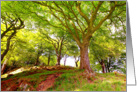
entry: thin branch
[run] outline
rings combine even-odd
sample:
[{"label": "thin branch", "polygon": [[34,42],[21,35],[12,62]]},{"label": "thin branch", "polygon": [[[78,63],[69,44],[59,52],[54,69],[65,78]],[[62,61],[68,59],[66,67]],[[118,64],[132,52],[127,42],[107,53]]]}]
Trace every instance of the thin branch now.
[{"label": "thin branch", "polygon": [[99,9],[103,3],[103,1],[99,1],[98,5],[92,15],[90,19],[91,23],[90,26],[92,27],[97,15],[97,13]]},{"label": "thin branch", "polygon": [[73,21],[72,23],[73,27],[75,30],[77,39],[80,40],[78,32],[78,30],[75,25]]},{"label": "thin branch", "polygon": [[116,17],[124,12],[124,11],[125,10],[121,11],[116,15],[111,17],[112,18]]},{"label": "thin branch", "polygon": [[96,9],[96,6],[95,6],[93,1],[91,1],[94,8]]},{"label": "thin branch", "polygon": [[102,25],[105,20],[109,18],[115,9],[116,6],[114,5],[115,6],[111,7],[111,9],[108,15],[105,16],[99,23],[93,30],[93,34],[97,29],[99,29],[101,25]]},{"label": "thin branch", "polygon": [[[80,26],[80,23],[83,25],[83,27],[85,27],[86,28],[86,26],[84,25],[84,23],[81,21],[81,19],[78,19],[77,15],[75,14],[75,12],[73,11],[73,9],[72,9],[72,5],[70,9],[71,9],[71,11],[72,13],[75,16],[76,20],[75,20],[77,23],[82,32],[83,31],[82,27]],[[81,22],[79,23],[79,22]],[[71,5],[71,4],[70,4]]]},{"label": "thin branch", "polygon": [[126,5],[126,2],[122,4],[116,4],[117,7],[121,6]]}]

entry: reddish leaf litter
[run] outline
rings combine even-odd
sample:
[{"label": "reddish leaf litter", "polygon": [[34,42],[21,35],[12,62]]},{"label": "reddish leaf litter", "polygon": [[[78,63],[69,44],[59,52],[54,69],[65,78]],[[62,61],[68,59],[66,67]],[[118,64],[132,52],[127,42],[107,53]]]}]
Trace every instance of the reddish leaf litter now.
[{"label": "reddish leaf litter", "polygon": [[[1,91],[15,91],[17,89],[18,85],[16,85],[15,80],[16,80],[16,78],[13,79],[8,79],[9,80],[1,81]],[[9,85],[11,85],[10,88]],[[12,84],[12,85],[11,84]]]},{"label": "reddish leaf litter", "polygon": [[[30,82],[29,84],[26,80],[18,80],[17,82],[17,78],[11,78],[13,79],[9,79],[1,82],[1,91],[17,91],[17,89],[24,91],[28,91],[33,90],[35,89],[31,86]],[[30,86],[29,87],[29,88],[26,87]]]},{"label": "reddish leaf litter", "polygon": [[42,66],[38,69],[42,69],[50,71],[57,70],[62,70],[67,69],[67,70],[71,69],[75,69],[72,67],[60,66]]},{"label": "reddish leaf litter", "polygon": [[[31,91],[35,90],[33,86],[34,84],[31,83],[29,79],[21,78],[17,79],[19,78],[12,78],[10,79],[1,81],[1,91],[18,91],[16,90],[25,91]],[[41,82],[36,89],[38,91],[45,91],[49,88],[53,86],[56,78],[60,76],[62,73],[56,73],[54,74],[50,74],[45,76],[45,77],[47,76],[46,80]],[[50,67],[52,66],[44,67],[45,66],[38,68],[38,70],[40,70],[44,68],[44,70],[50,70],[48,71],[59,70],[66,69],[70,70],[68,69],[73,69],[73,67],[68,67],[60,66],[62,67],[58,66],[54,66]],[[43,72],[41,71],[37,71],[37,69],[36,67],[36,71],[30,72],[27,73],[26,76],[28,75],[32,75],[33,74]]]},{"label": "reddish leaf litter", "polygon": [[58,73],[56,74],[52,74],[48,75],[48,76],[45,81],[42,81],[38,86],[36,89],[38,90],[36,91],[45,91],[49,88],[53,86],[56,78],[60,76],[62,73]]},{"label": "reddish leaf litter", "polygon": [[86,70],[79,75],[81,76],[87,80],[89,84],[90,83],[91,84],[95,82],[92,80],[96,80],[96,78],[94,76],[97,74],[93,73],[86,72],[88,71]]},{"label": "reddish leaf litter", "polygon": [[36,71],[26,73],[26,76],[31,75],[38,73],[42,73],[40,70],[39,72],[35,70]]}]

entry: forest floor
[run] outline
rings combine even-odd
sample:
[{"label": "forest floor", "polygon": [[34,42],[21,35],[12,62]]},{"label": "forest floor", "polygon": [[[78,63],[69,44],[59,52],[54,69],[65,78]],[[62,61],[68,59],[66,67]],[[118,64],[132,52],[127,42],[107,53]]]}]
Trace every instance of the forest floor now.
[{"label": "forest floor", "polygon": [[[26,68],[28,67],[24,68],[23,67],[22,72],[18,73],[14,71],[8,72],[8,74],[5,74],[1,76],[1,90],[4,91],[126,91],[126,75],[121,74],[117,73],[108,73],[102,74],[96,73],[96,76],[94,77],[89,78],[84,75],[85,71],[84,70],[80,70],[76,68],[66,66],[54,66],[44,67],[46,66],[36,67],[36,66],[28,69]],[[18,69],[18,71],[21,71],[21,70]],[[23,69],[25,70],[24,72]]]}]

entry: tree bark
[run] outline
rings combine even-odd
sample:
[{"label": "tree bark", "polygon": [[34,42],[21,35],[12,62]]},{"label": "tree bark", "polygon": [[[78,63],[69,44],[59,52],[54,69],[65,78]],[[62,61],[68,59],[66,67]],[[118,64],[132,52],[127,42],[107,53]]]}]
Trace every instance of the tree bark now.
[{"label": "tree bark", "polygon": [[1,62],[7,53],[8,53],[10,45],[11,38],[16,34],[16,30],[14,30],[14,31],[9,37],[7,40],[6,50],[2,53],[1,58]]},{"label": "tree bark", "polygon": [[50,59],[50,55],[49,53],[48,60],[48,65],[49,67]]},{"label": "tree bark", "polygon": [[102,67],[102,72],[105,73],[106,73],[105,70],[105,66],[103,62]]},{"label": "tree bark", "polygon": [[75,60],[75,64],[77,68],[78,66],[79,56],[77,61],[76,56],[74,56]]},{"label": "tree bark", "polygon": [[65,54],[64,61],[64,67],[66,64],[67,54],[66,56]]},{"label": "tree bark", "polygon": [[61,55],[57,55],[57,65],[60,65]]},{"label": "tree bark", "polygon": [[57,58],[57,64],[55,65],[60,65],[60,61],[62,57],[61,56],[63,45],[64,37],[63,37],[60,42],[57,42],[58,45],[57,45],[53,43],[52,43],[55,49],[56,54]]},{"label": "tree bark", "polygon": [[80,47],[80,58],[81,56],[80,61],[80,69],[85,69],[89,71],[87,72],[90,72],[94,73],[94,72],[90,67],[90,63],[88,53],[88,45]]},{"label": "tree bark", "polygon": [[3,74],[6,67],[6,66],[8,59],[6,58],[2,66],[1,71],[1,76]]},{"label": "tree bark", "polygon": [[106,69],[105,65],[104,60],[101,60],[100,64],[101,64],[103,74],[104,73],[106,73],[105,69]]},{"label": "tree bark", "polygon": [[74,56],[76,68],[77,66],[77,61],[76,63],[77,59],[76,61],[76,56]]},{"label": "tree bark", "polygon": [[78,61],[75,62],[76,66],[77,68],[78,66]]},{"label": "tree bark", "polygon": [[2,33],[1,35],[1,39],[4,37],[9,30],[8,28],[7,30]]},{"label": "tree bark", "polygon": [[[13,30],[17,30],[21,29],[25,27],[24,25],[24,21],[23,21],[19,18],[15,18],[17,19],[10,20],[10,25],[7,29],[7,26],[6,29],[1,35],[1,40],[9,31]],[[20,23],[17,27],[17,25],[19,22],[20,20]],[[4,21],[6,21],[5,18]],[[4,24],[7,25],[7,24],[8,23]],[[15,26],[16,24],[16,28]]]},{"label": "tree bark", "polygon": [[106,71],[107,74],[108,72],[107,65],[105,65]]},{"label": "tree bark", "polygon": [[111,61],[112,57],[109,58],[109,63],[108,61],[107,66],[108,72],[110,72]]},{"label": "tree bark", "polygon": [[37,65],[35,66],[39,65],[39,58],[40,56],[38,54],[35,65]]}]

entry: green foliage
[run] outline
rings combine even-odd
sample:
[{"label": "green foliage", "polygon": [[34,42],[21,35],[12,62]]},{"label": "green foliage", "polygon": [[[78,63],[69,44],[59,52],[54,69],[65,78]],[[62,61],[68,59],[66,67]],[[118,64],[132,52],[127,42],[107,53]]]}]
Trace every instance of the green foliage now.
[{"label": "green foliage", "polygon": [[[126,89],[126,72],[126,1],[71,1],[1,1],[1,56],[6,50],[8,40],[11,35],[14,31],[17,31],[15,35],[11,38],[9,45],[8,51],[4,58],[1,62],[2,65],[6,59],[8,60],[6,63],[6,72],[18,67],[25,67],[26,69],[31,66],[37,65],[41,67],[42,66],[47,66],[50,59],[50,66],[54,66],[56,63],[59,55],[61,59],[64,55],[74,57],[75,59],[83,54],[80,52],[83,48],[88,47],[89,51],[87,50],[89,54],[90,64],[85,67],[90,66],[96,72],[100,72],[102,68],[101,65],[101,61],[103,61],[105,65],[107,72],[112,72],[110,73],[101,74],[96,73],[96,76],[91,78],[86,78],[82,75],[85,70],[80,70],[76,68],[67,69],[71,67],[66,67],[66,69],[57,70],[50,71],[44,70],[33,70],[25,71],[21,73],[9,76],[8,78],[2,79],[2,81],[16,79],[15,81],[14,81],[17,85],[19,80],[24,80],[28,82],[33,86],[35,91],[41,82],[45,81],[49,75],[57,73],[61,74],[55,81],[54,86],[48,89],[48,91],[125,91]],[[125,74],[112,73],[114,70]],[[18,92],[24,88],[17,88]],[[22,23],[22,27],[18,25]],[[80,62],[78,62],[78,66],[80,66]],[[10,85],[8,83],[4,85]],[[6,33],[4,36],[4,31]]]},{"label": "green foliage", "polygon": [[[77,57],[80,56],[80,49],[86,44],[90,45],[89,49],[90,49],[89,54],[91,66],[94,70],[99,72],[101,70],[101,66],[97,62],[104,59],[107,64],[107,58],[112,57],[111,64],[113,67],[112,71],[117,69],[124,73],[126,72],[125,67],[125,54],[122,57],[122,53],[125,53],[126,46],[126,1],[106,1],[102,2],[98,1],[2,1],[1,4],[1,33],[4,33],[4,30],[12,24],[10,20],[14,20],[17,18],[21,18],[25,25],[24,29],[20,29],[12,39],[10,44],[10,48],[6,56],[2,62],[2,65],[6,57],[8,60],[7,64],[11,66],[17,66],[19,67],[29,65],[34,65],[38,59],[40,65],[47,65],[49,54],[50,56],[50,65],[55,65],[57,58],[57,54],[61,54],[62,58],[65,55]],[[6,48],[6,42],[13,30],[10,30],[6,35],[1,42],[1,55]],[[118,60],[118,62],[121,66],[114,65],[116,57]],[[64,39],[62,47],[61,45],[61,40]],[[16,26],[19,24],[18,22]]]},{"label": "green foliage", "polygon": [[[91,66],[95,66],[93,68],[94,70],[99,72],[101,70],[101,66],[99,62],[101,62],[101,60],[104,60],[106,68],[108,68],[107,65],[110,64],[109,68],[110,66],[113,67],[109,70],[112,72],[112,71],[117,69],[117,70],[123,67],[124,67],[124,63],[121,62],[125,62],[125,57],[123,57],[123,55],[121,54],[125,53],[125,48],[126,46],[121,39],[117,39],[113,37],[113,34],[116,34],[116,32],[112,33],[112,32],[104,28],[104,30],[100,29],[99,31],[95,32],[95,33],[91,40],[90,49],[90,54],[89,54],[91,62],[93,65]],[[116,63],[116,58],[119,61],[117,65],[113,65]],[[124,72],[122,72],[122,73],[126,73]],[[121,58],[122,56],[123,58]],[[109,62],[108,60],[109,58]],[[121,73],[121,69],[120,71]]]}]

